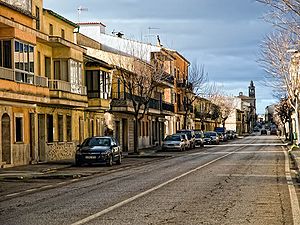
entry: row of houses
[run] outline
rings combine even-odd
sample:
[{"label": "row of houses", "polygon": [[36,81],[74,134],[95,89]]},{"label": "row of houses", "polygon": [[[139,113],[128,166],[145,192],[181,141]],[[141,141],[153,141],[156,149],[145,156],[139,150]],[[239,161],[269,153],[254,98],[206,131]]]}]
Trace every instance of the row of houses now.
[{"label": "row of houses", "polygon": [[[86,23],[76,24],[51,10],[43,8],[43,0],[0,0],[0,154],[0,163],[1,167],[22,165],[32,163],[71,158],[75,155],[76,145],[80,143],[87,137],[97,135],[105,135],[110,133],[118,139],[123,151],[133,151],[134,127],[134,118],[132,108],[132,104],[128,99],[128,90],[119,78],[119,74],[124,70],[131,72],[132,59],[141,58],[146,64],[154,60],[158,60],[168,77],[165,81],[160,83],[154,90],[144,117],[139,121],[138,132],[138,147],[142,148],[160,145],[165,135],[173,133],[183,128],[184,121],[186,96],[192,93],[187,93],[189,61],[177,51],[165,48],[159,43],[155,45],[133,41],[117,36],[105,34],[105,26],[101,23]],[[193,107],[189,109],[186,128],[208,130],[212,130],[221,123],[218,119],[214,119],[210,114],[213,103],[204,98],[198,98]],[[143,51],[132,51],[135,49],[143,49]],[[244,113],[241,108],[239,114]],[[126,62],[126,65],[118,62]],[[205,117],[200,115],[204,113]]]}]

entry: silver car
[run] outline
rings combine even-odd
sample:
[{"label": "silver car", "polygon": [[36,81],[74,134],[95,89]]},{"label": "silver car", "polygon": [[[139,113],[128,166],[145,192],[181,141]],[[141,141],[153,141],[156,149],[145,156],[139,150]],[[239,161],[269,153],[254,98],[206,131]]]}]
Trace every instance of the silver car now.
[{"label": "silver car", "polygon": [[177,150],[184,151],[186,148],[186,143],[182,136],[183,135],[176,134],[172,134],[174,135],[168,135],[164,140],[162,146],[162,150]]}]

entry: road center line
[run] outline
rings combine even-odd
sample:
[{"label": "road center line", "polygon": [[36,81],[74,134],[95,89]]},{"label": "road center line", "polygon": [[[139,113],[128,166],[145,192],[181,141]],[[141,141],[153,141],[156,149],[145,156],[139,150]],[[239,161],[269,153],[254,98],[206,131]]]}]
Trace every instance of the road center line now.
[{"label": "road center line", "polygon": [[299,204],[297,196],[294,185],[292,179],[290,171],[290,169],[288,157],[289,157],[288,154],[284,148],[282,147],[285,157],[285,171],[288,187],[290,196],[292,212],[293,216],[293,224],[295,225],[299,225],[300,223],[300,211]]},{"label": "road center line", "polygon": [[169,180],[152,188],[147,190],[132,197],[116,204],[96,213],[76,222],[71,224],[72,225],[79,225],[84,224],[101,216],[118,208],[131,202],[148,194],[165,186],[179,179],[199,170],[209,165],[226,157],[233,154],[238,151],[248,146],[244,146],[240,148],[223,156],[217,158],[203,165],[189,171]]}]

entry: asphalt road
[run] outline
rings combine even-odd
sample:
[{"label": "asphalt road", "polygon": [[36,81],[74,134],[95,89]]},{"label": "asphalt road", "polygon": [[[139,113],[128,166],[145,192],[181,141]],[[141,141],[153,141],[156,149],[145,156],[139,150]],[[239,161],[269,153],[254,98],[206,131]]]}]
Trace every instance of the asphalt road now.
[{"label": "asphalt road", "polygon": [[177,156],[134,167],[126,168],[80,181],[70,183],[54,188],[0,201],[0,224],[24,225],[31,224],[125,224],[223,224],[255,224],[259,225],[264,224],[273,225],[282,224],[289,225],[298,220],[297,215],[292,215],[298,212],[296,207],[291,202],[289,185],[286,178],[285,157],[280,140],[273,136],[250,136],[243,139],[218,146],[180,153],[173,153]]}]

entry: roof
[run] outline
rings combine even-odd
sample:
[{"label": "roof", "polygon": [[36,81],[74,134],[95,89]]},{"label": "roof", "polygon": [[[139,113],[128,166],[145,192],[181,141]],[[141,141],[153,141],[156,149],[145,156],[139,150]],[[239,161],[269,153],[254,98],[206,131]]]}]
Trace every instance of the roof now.
[{"label": "roof", "polygon": [[79,27],[78,26],[77,24],[73,22],[58,14],[51,10],[47,9],[44,8],[43,11],[48,13],[53,16],[67,23],[75,28]]},{"label": "roof", "polygon": [[80,26],[81,25],[101,25],[105,27],[106,27],[106,25],[100,22],[80,22],[76,24]]},{"label": "roof", "polygon": [[165,50],[170,52],[174,54],[176,54],[190,65],[190,62],[182,55],[177,51],[175,50],[164,48]]},{"label": "roof", "polygon": [[84,58],[87,62],[94,62],[99,64],[103,67],[108,68],[106,69],[111,69],[114,67],[112,66],[106,62],[104,61],[89,55],[86,55],[85,53]]}]

